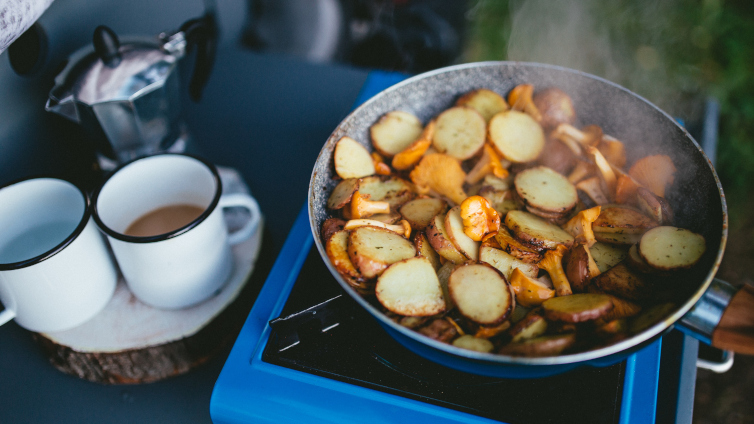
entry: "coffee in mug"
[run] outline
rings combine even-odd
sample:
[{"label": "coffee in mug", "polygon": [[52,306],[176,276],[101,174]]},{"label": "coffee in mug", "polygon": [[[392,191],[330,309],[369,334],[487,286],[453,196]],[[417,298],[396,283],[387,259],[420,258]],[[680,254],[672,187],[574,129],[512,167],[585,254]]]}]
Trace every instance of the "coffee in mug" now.
[{"label": "coffee in mug", "polygon": [[[129,289],[142,302],[157,308],[174,309],[192,306],[210,297],[222,288],[232,271],[233,258],[230,246],[248,239],[257,230],[261,215],[256,201],[248,195],[238,193],[223,195],[221,181],[215,166],[205,160],[190,155],[165,153],[141,158],[119,167],[104,183],[96,194],[94,202],[94,217],[100,228],[106,235]],[[250,218],[244,227],[229,235],[223,215],[223,209],[237,206],[250,210]]]}]

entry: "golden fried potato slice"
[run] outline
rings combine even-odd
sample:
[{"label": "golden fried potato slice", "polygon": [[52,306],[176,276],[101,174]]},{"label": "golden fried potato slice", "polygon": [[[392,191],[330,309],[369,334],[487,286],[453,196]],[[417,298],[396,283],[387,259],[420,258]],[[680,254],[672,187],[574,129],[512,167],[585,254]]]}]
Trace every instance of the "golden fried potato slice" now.
[{"label": "golden fried potato slice", "polygon": [[560,214],[565,213],[573,209],[576,205],[578,201],[578,194],[574,185],[570,183],[566,177],[548,167],[542,166],[538,166],[519,172],[516,176],[514,180],[516,191],[525,204],[546,212],[550,212]]},{"label": "golden fried potato slice", "polygon": [[590,252],[601,273],[606,271],[619,263],[625,259],[627,255],[625,248],[618,247],[607,243],[597,242],[590,247]]},{"label": "golden fried potato slice", "polygon": [[370,201],[377,202],[388,202],[392,208],[397,208],[416,196],[410,183],[400,178],[393,176],[371,176],[361,179],[359,186],[359,193],[362,195],[368,195]]},{"label": "golden fried potato slice", "polygon": [[509,331],[512,343],[517,343],[540,336],[546,332],[548,326],[548,322],[544,317],[541,308],[537,308],[531,310],[526,316],[515,324]]},{"label": "golden fried potato slice", "polygon": [[614,307],[610,297],[604,294],[588,293],[580,293],[567,296],[560,296],[549,299],[542,303],[542,307],[547,318],[554,321],[563,321],[571,323],[583,322],[597,319],[605,315]]},{"label": "golden fried potato slice", "polygon": [[542,128],[537,121],[525,113],[513,110],[497,113],[491,119],[488,126],[488,137],[490,141],[502,156],[511,162],[520,163],[530,162],[536,160],[544,148],[545,138]]},{"label": "golden fried potato slice", "polygon": [[479,352],[488,353],[492,351],[494,347],[493,343],[488,340],[484,338],[479,338],[472,335],[464,335],[452,341],[452,345],[458,347],[465,349]]},{"label": "golden fried potato slice", "polygon": [[348,247],[349,231],[345,230],[341,230],[334,233],[327,241],[325,247],[326,252],[332,264],[342,275],[351,277],[355,279],[363,280],[362,276],[353,264],[348,254]]},{"label": "golden fried potato slice", "polygon": [[352,262],[365,278],[373,278],[379,275],[390,265],[396,262],[416,256],[416,250],[412,243],[404,237],[384,228],[365,226],[355,228],[350,232],[348,244],[348,255]]},{"label": "golden fried potato slice", "polygon": [[641,240],[642,234],[627,234],[611,232],[608,233],[594,230],[595,239],[600,242],[616,245],[630,246],[631,245],[637,243]]},{"label": "golden fried potato slice", "polygon": [[503,250],[515,258],[531,264],[537,264],[542,260],[541,247],[530,245],[522,242],[510,235],[506,229],[501,229],[494,237]]},{"label": "golden fried potato slice", "polygon": [[407,316],[429,316],[439,314],[445,310],[445,304],[440,283],[434,269],[429,261],[423,257],[416,257],[397,262],[389,266],[378,278],[375,288],[375,294],[378,300],[386,309],[397,314]]},{"label": "golden fried potato slice", "polygon": [[655,305],[647,309],[639,315],[634,318],[631,322],[629,331],[634,334],[641,332],[656,324],[669,315],[677,307],[672,303],[663,303],[661,304]]},{"label": "golden fried potato slice", "polygon": [[504,98],[495,92],[488,89],[477,89],[465,94],[456,101],[456,106],[465,106],[473,108],[482,115],[486,122],[489,122],[492,117],[498,113],[510,109]]},{"label": "golden fried potato slice", "polygon": [[445,220],[445,229],[449,238],[457,249],[468,258],[475,261],[479,259],[479,248],[480,242],[475,241],[465,234],[464,229],[463,220],[460,213],[461,209],[459,205],[450,209],[447,214]]},{"label": "golden fried potato slice", "polygon": [[479,324],[486,325],[494,325],[502,323],[510,314],[515,306],[515,301],[503,276],[494,268],[485,264],[467,264],[458,267],[450,274],[448,285],[449,293],[458,311],[465,317]]},{"label": "golden fried potato slice", "polygon": [[672,225],[674,215],[670,205],[665,199],[656,195],[644,187],[637,187],[635,195],[636,203],[638,204],[640,209],[662,225]]},{"label": "golden fried potato slice", "polygon": [[427,258],[432,265],[435,270],[438,270],[442,265],[439,255],[435,251],[431,246],[425,235],[424,231],[419,231],[415,233],[413,241],[414,241],[414,245],[419,256]]},{"label": "golden fried potato slice", "polygon": [[458,265],[450,261],[446,261],[437,271],[437,275],[440,282],[446,304],[446,312],[454,308],[454,305],[449,293],[448,286],[449,277]]},{"label": "golden fried potato slice", "polygon": [[571,235],[561,228],[543,219],[525,211],[514,210],[507,213],[505,220],[505,224],[513,233],[515,237],[531,245],[537,246],[541,246],[548,249],[554,249],[560,244],[568,246],[572,245],[574,239]]},{"label": "golden fried potato slice", "polygon": [[486,121],[476,110],[469,107],[456,106],[446,110],[437,117],[435,131],[433,138],[433,146],[438,151],[460,160],[466,160],[475,155],[484,145],[486,133]]},{"label": "golden fried potato slice", "polygon": [[511,274],[514,269],[520,269],[528,278],[536,278],[538,274],[539,270],[537,265],[522,261],[499,249],[488,246],[481,246],[479,252],[479,261],[489,264],[494,267],[504,275],[509,282]]},{"label": "golden fried potato slice", "polygon": [[350,202],[353,195],[359,188],[359,178],[350,178],[341,181],[333,190],[327,202],[327,207],[334,210],[341,209]]},{"label": "golden fried potato slice", "polygon": [[640,256],[638,249],[638,244],[634,244],[629,248],[627,257],[626,258],[626,263],[636,270],[642,273],[654,273],[658,271],[647,264],[645,260]]},{"label": "golden fried potato slice", "polygon": [[603,207],[597,219],[592,224],[592,228],[594,232],[609,233],[634,234],[641,234],[650,229],[659,226],[657,222],[643,214],[631,208],[614,206],[616,207]]},{"label": "golden fried potato slice", "polygon": [[421,230],[426,228],[437,215],[445,212],[448,204],[441,199],[435,198],[418,198],[405,203],[400,209],[400,213],[411,225],[412,229]]},{"label": "golden fried potato slice", "polygon": [[660,226],[652,229],[643,234],[639,243],[638,252],[648,265],[655,269],[664,271],[691,268],[701,258],[706,249],[706,243],[703,236],[686,229],[668,226]]},{"label": "golden fried potato slice", "polygon": [[597,288],[605,293],[612,294],[621,298],[632,300],[638,300],[650,298],[652,292],[651,288],[642,277],[627,267],[625,263],[621,263],[592,279],[592,284]]},{"label": "golden fried potato slice", "polygon": [[464,262],[468,259],[455,246],[448,236],[445,226],[445,214],[440,214],[435,216],[430,224],[425,231],[431,246],[440,256],[454,263],[459,264]]},{"label": "golden fried potato slice", "polygon": [[420,120],[414,115],[408,112],[395,110],[387,113],[380,118],[377,123],[373,124],[370,128],[370,134],[373,146],[379,153],[386,157],[391,158],[398,153],[404,150],[416,140],[421,134],[423,130],[423,126]]},{"label": "golden fried potato slice", "polygon": [[376,214],[369,217],[369,219],[387,224],[394,224],[399,221],[403,217],[397,212],[391,212],[389,213]]},{"label": "golden fried potato slice", "polygon": [[502,347],[498,351],[499,354],[514,356],[539,357],[546,357],[559,355],[567,349],[574,345],[576,341],[576,336],[572,333],[562,334],[536,337],[531,339],[527,339],[518,343],[510,343]]},{"label": "golden fried potato slice", "polygon": [[354,178],[359,178],[375,174],[375,168],[372,158],[366,148],[348,136],[342,138],[337,142],[334,153],[334,165],[336,172],[340,177],[345,179]]}]

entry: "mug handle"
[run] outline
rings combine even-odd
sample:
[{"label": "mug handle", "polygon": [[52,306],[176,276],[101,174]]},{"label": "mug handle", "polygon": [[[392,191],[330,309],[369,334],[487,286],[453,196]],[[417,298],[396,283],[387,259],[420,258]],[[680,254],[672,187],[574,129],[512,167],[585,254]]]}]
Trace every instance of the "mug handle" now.
[{"label": "mug handle", "polygon": [[13,310],[7,308],[1,312],[0,313],[0,326],[15,318],[16,314]]},{"label": "mug handle", "polygon": [[218,206],[222,208],[239,207],[246,208],[250,213],[250,219],[242,228],[228,235],[228,241],[231,246],[247,240],[256,230],[260,222],[261,213],[258,204],[254,198],[244,193],[232,193],[221,196]]}]

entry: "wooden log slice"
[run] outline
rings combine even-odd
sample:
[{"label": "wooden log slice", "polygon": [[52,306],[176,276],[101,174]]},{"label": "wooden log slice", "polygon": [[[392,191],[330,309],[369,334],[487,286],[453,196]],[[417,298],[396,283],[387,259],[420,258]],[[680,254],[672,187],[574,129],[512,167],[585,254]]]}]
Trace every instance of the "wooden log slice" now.
[{"label": "wooden log slice", "polygon": [[[208,360],[234,340],[248,311],[248,303],[238,296],[246,284],[260,251],[263,226],[261,222],[257,232],[245,242],[232,246],[234,268],[226,284],[211,298],[195,306],[177,310],[162,310],[146,305],[134,297],[121,277],[113,297],[100,313],[80,326],[64,331],[32,334],[54,367],[63,372],[94,382],[109,384],[135,384],[152,382],[185,373]],[[247,190],[234,170],[220,169],[225,193]],[[236,228],[243,212],[231,210],[226,219],[231,229]]]}]

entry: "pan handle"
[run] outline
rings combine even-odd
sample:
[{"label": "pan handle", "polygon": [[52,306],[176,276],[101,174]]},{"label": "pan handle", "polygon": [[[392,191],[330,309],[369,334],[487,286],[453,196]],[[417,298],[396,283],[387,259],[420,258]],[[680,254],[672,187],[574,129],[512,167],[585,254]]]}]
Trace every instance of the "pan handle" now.
[{"label": "pan handle", "polygon": [[739,289],[724,281],[715,278],[710,286],[699,301],[680,321],[678,326],[680,330],[714,347],[725,350],[731,350],[738,353],[754,355],[754,286],[746,284]]}]

